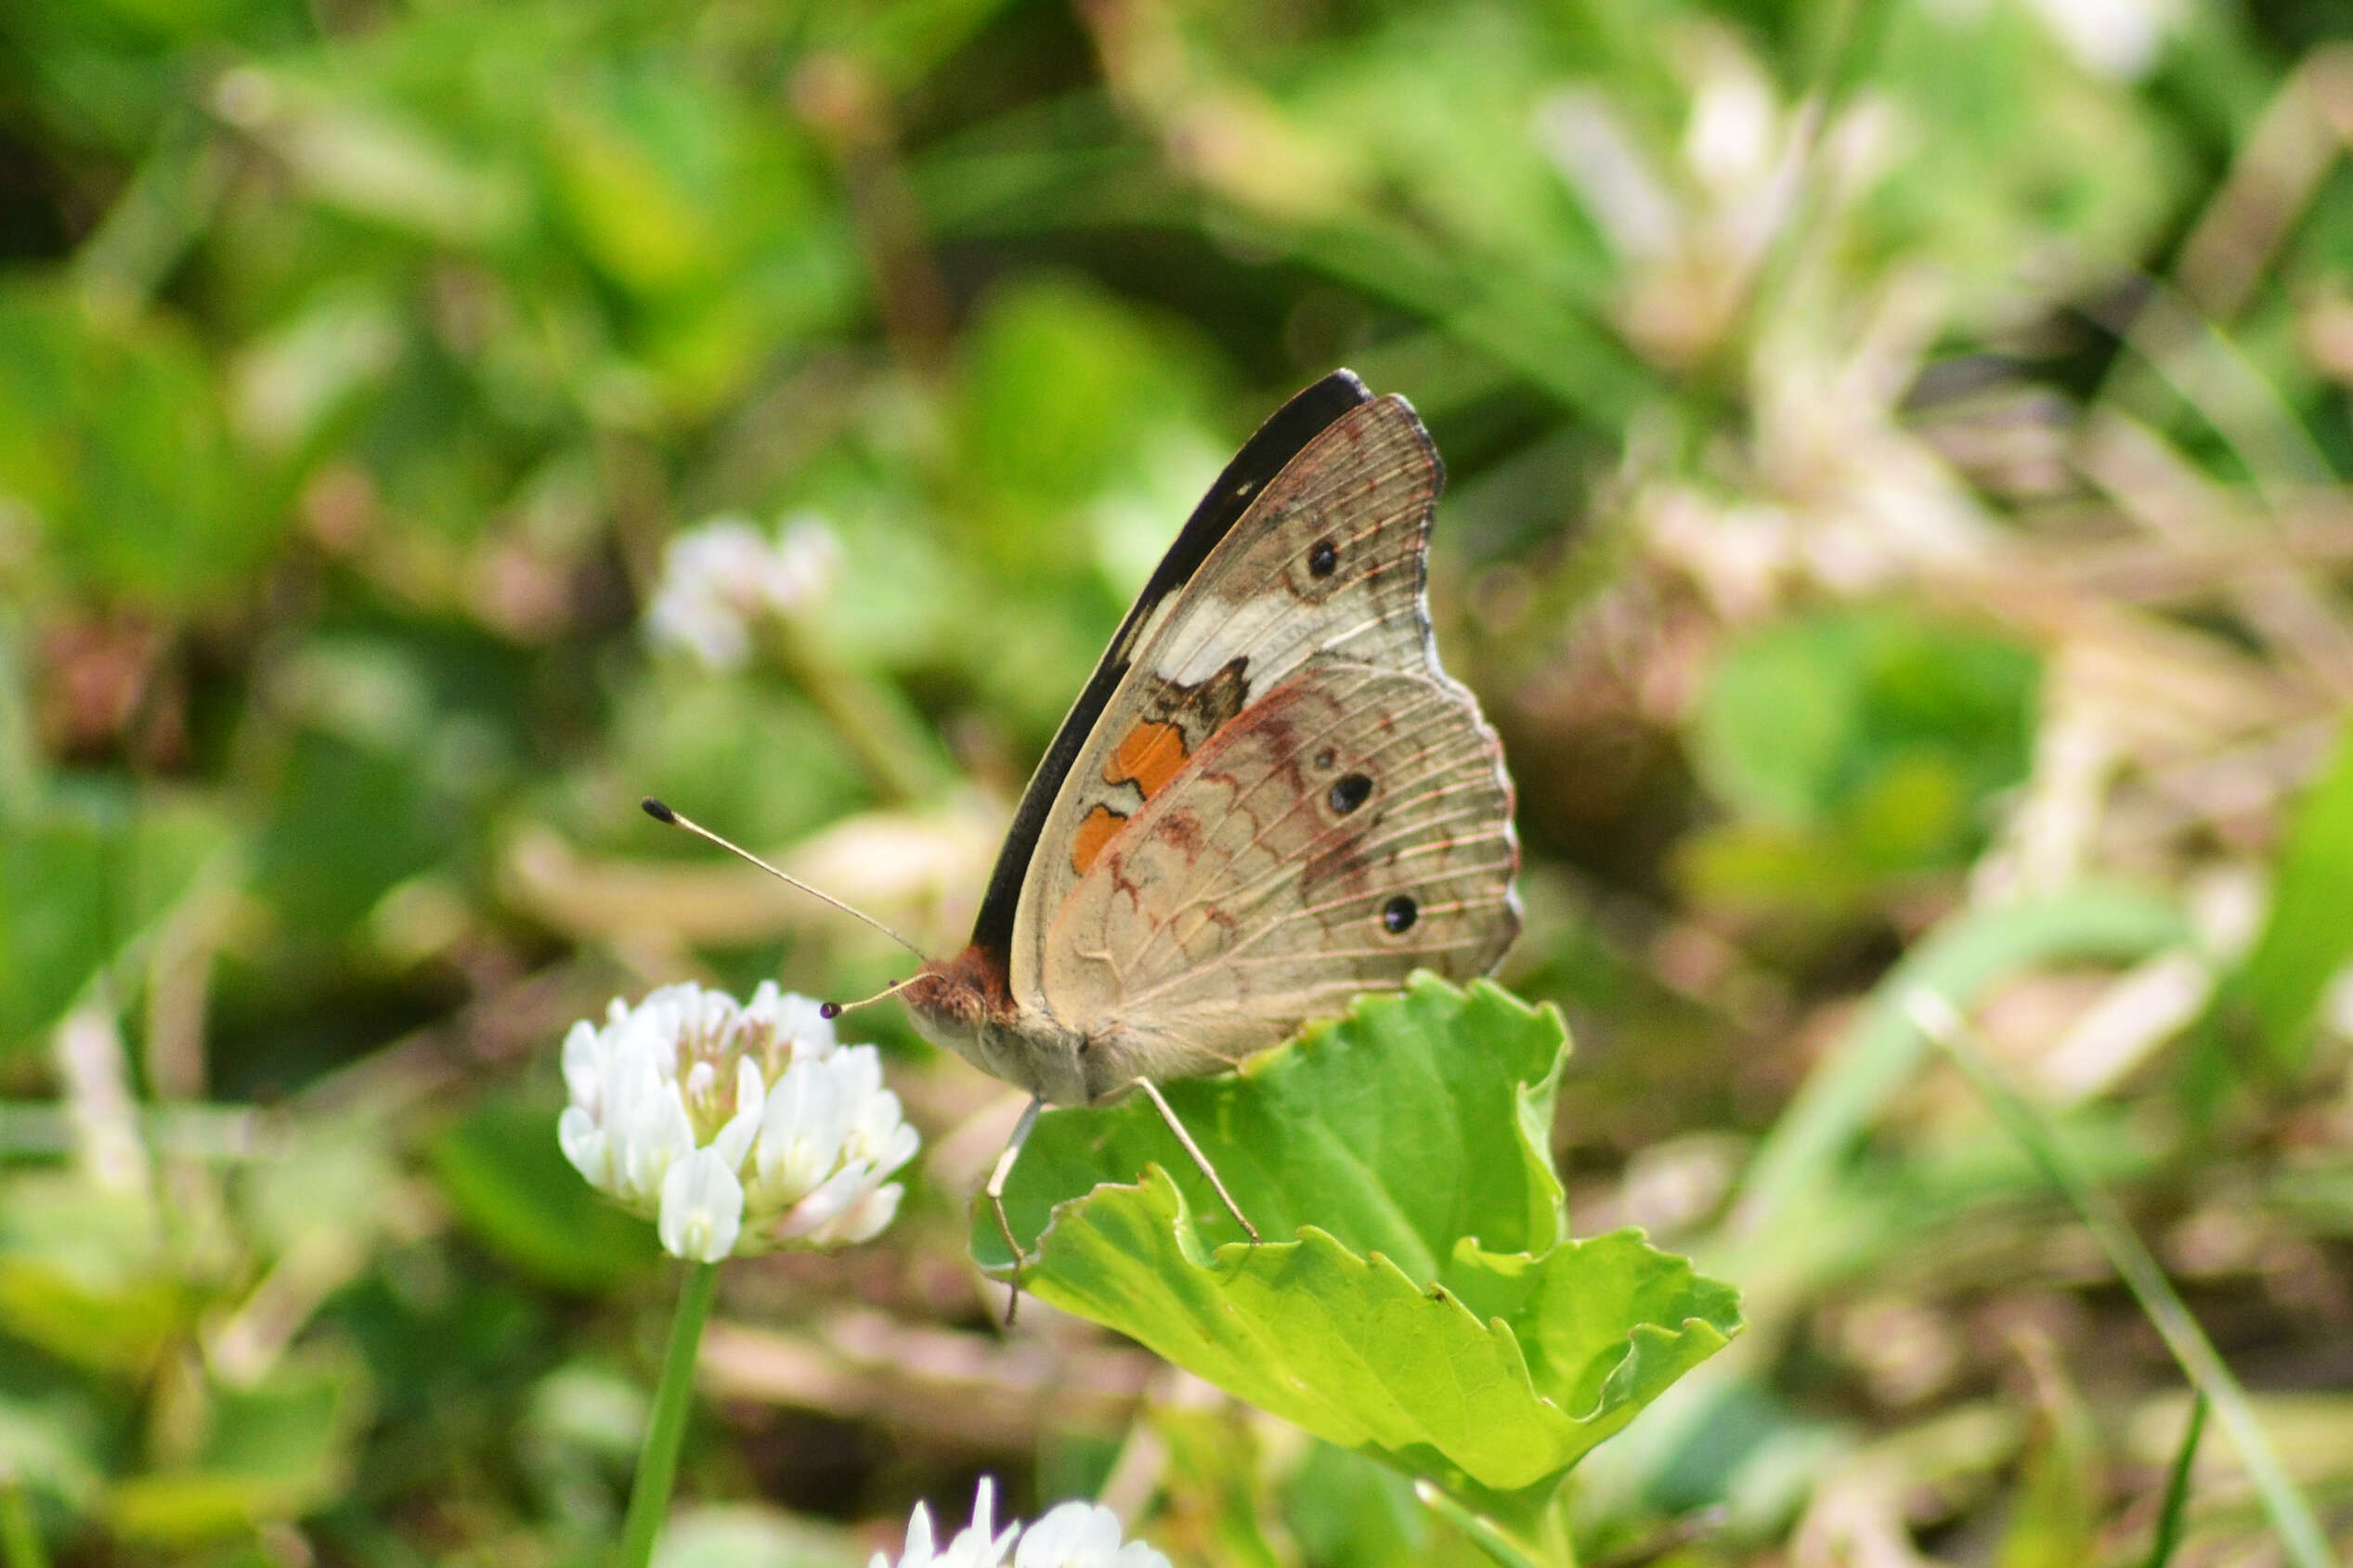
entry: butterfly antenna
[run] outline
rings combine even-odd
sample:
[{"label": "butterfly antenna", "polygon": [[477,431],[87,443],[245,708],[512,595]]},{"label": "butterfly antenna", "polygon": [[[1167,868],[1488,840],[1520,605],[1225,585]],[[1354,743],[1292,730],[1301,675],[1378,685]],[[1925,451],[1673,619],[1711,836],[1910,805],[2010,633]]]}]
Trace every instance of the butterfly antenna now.
[{"label": "butterfly antenna", "polygon": [[827,1019],[835,1018],[849,1011],[864,1007],[883,1000],[901,991],[924,977],[919,974],[893,984],[869,996],[847,1003],[826,1001],[820,1004],[820,1015]]},{"label": "butterfly antenna", "polygon": [[666,824],[681,828],[732,853],[790,886],[877,929],[927,963],[928,957],[919,947],[888,926],[851,905],[787,874],[714,832],[678,812],[656,797],[644,797],[641,805],[648,815]]}]

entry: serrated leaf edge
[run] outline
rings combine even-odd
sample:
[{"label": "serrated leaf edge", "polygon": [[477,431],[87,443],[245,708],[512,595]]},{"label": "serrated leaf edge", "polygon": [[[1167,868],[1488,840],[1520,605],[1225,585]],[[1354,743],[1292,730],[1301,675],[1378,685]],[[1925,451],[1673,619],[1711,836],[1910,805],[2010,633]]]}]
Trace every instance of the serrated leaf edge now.
[{"label": "serrated leaf edge", "polygon": [[[1378,1250],[1361,1255],[1312,1224],[1301,1225],[1290,1242],[1225,1242],[1204,1251],[1181,1187],[1155,1162],[1137,1184],[1103,1183],[1054,1207],[1054,1219],[1037,1238],[1043,1254],[1064,1212],[1106,1195],[1131,1196],[1164,1216],[1181,1256],[1202,1276],[1222,1313],[1239,1315],[1224,1289],[1247,1259],[1320,1251],[1328,1263],[1384,1277],[1405,1298],[1450,1310],[1495,1346],[1514,1392],[1524,1395],[1551,1422],[1566,1424],[1554,1444],[1557,1462],[1546,1475],[1563,1473],[1645,1406],[1639,1395],[1653,1370],[1664,1372],[1661,1388],[1728,1344],[1742,1324],[1728,1333],[1702,1315],[1688,1315],[1673,1325],[1657,1321],[1632,1325],[1586,1413],[1578,1415],[1535,1386],[1524,1346],[1512,1324],[1498,1315],[1482,1319],[1442,1283],[1421,1284]],[[1557,1244],[1541,1253],[1484,1253],[1481,1257],[1538,1267],[1563,1247],[1581,1250],[1606,1238],[1630,1237],[1649,1253],[1679,1263],[1694,1280],[1712,1284],[1685,1259],[1655,1247],[1632,1228]],[[1333,1406],[1330,1395],[1285,1371],[1279,1379],[1304,1405],[1332,1414],[1331,1428],[1364,1428],[1368,1423]],[[1035,1292],[1043,1300],[1076,1312],[1075,1296],[1060,1302],[1059,1284],[1048,1276]],[[1514,1488],[1528,1482],[1481,1483]],[[1282,1365],[1269,1345],[1269,1364]]]}]

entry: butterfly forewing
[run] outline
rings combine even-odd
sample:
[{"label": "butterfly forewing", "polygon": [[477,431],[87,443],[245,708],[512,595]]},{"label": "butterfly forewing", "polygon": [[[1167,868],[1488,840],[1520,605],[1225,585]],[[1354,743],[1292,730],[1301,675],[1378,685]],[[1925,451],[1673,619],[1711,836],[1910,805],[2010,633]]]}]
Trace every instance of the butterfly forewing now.
[{"label": "butterfly forewing", "polygon": [[1110,846],[1126,835],[1148,805],[1175,784],[1211,739],[1319,656],[1436,676],[1436,664],[1422,599],[1426,538],[1443,472],[1426,434],[1406,401],[1391,395],[1350,408],[1308,443],[1265,488],[1177,594],[1123,634],[1130,667],[1072,764],[1026,872],[1009,950],[1012,995],[1027,1006],[1046,1006],[1044,984],[1057,914]]},{"label": "butterfly forewing", "polygon": [[1213,486],[1138,600],[1026,790],[967,949],[953,960],[930,962],[900,991],[926,1036],[1048,1101],[1074,1105],[1124,1092],[1136,1080],[1210,1072],[1283,1038],[1305,1019],[1337,1012],[1360,990],[1399,985],[1417,967],[1460,979],[1489,971],[1517,932],[1510,781],[1472,695],[1441,672],[1424,597],[1428,533],[1444,471],[1412,408],[1339,370],[1294,397],[1259,430]]},{"label": "butterfly forewing", "polygon": [[1355,373],[1338,369],[1294,395],[1263,423],[1212,485],[1142,590],[1072,706],[1025,790],[988,886],[974,928],[973,945],[1003,960],[1010,946],[1016,913],[1046,819],[1069,775],[1072,761],[1094,732],[1131,666],[1129,657],[1159,610],[1179,599],[1211,553],[1246,515],[1265,486],[1332,423],[1373,397]]}]

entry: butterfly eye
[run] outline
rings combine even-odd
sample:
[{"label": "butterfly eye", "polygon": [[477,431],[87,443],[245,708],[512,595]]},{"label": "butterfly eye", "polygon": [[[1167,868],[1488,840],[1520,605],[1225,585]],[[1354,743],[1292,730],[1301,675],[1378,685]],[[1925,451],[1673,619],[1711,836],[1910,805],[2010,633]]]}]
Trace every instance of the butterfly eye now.
[{"label": "butterfly eye", "polygon": [[1411,929],[1418,918],[1418,905],[1410,896],[1398,895],[1388,901],[1382,911],[1382,921],[1386,931],[1393,935],[1401,935]]},{"label": "butterfly eye", "polygon": [[1308,554],[1308,566],[1312,575],[1319,578],[1329,577],[1337,567],[1337,551],[1334,544],[1329,538],[1318,541],[1312,546]]},{"label": "butterfly eye", "polygon": [[1345,815],[1351,813],[1365,802],[1372,789],[1372,781],[1363,773],[1351,773],[1336,781],[1329,790],[1328,802],[1334,814]]}]

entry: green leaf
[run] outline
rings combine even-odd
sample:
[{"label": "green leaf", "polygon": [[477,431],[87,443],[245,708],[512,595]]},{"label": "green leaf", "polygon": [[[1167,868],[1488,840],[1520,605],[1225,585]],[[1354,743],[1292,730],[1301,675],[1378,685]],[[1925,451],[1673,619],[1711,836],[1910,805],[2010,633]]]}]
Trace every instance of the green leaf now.
[{"label": "green leaf", "polygon": [[0,899],[0,1055],[32,1044],[79,996],[98,970],[113,960],[187,893],[207,863],[228,851],[232,836],[219,810],[199,799],[152,790],[137,799],[110,788],[59,789],[54,801],[19,820],[0,815],[0,887],[37,890],[35,896]]},{"label": "green leaf", "polygon": [[[1299,1471],[1285,1500],[1284,1522],[1306,1561],[1321,1568],[1348,1564],[1370,1568],[1424,1568],[1445,1549],[1433,1541],[1428,1515],[1415,1500],[1410,1482],[1364,1457],[1323,1444],[1316,1444]],[[1458,1547],[1450,1557],[1462,1560],[1466,1550]]]},{"label": "green leaf", "polygon": [[38,890],[38,896],[0,899],[0,1047],[29,1047],[64,1010],[114,950],[118,931],[109,915],[109,837],[100,824],[61,815],[46,821],[0,823],[0,880],[12,888]]},{"label": "green leaf", "polygon": [[395,884],[431,869],[448,851],[458,831],[417,750],[396,749],[376,738],[359,745],[343,735],[306,732],[291,747],[271,818],[259,836],[255,887],[274,906],[288,941],[302,947],[342,939]]},{"label": "green leaf", "polygon": [[82,590],[171,606],[214,601],[258,567],[277,538],[280,522],[266,503],[270,492],[240,461],[228,438],[212,369],[191,336],[163,317],[110,317],[86,309],[65,290],[17,282],[0,290],[0,509],[16,512],[44,551],[34,558],[45,573]]},{"label": "green leaf", "polygon": [[642,1275],[658,1260],[652,1227],[600,1199],[564,1158],[555,1141],[556,1108],[526,1099],[484,1102],[434,1142],[430,1153],[435,1174],[468,1231],[500,1256],[553,1287],[578,1291],[604,1291]]},{"label": "green leaf", "polygon": [[348,1486],[354,1445],[371,1410],[364,1367],[355,1355],[314,1346],[283,1361],[253,1387],[212,1389],[208,1439],[194,1463],[127,1478],[113,1488],[107,1506],[110,1522],[124,1536],[165,1546],[185,1546],[244,1534],[262,1522],[298,1516],[323,1506]]},{"label": "green leaf", "polygon": [[2262,1038],[2277,1063],[2293,1067],[2303,1062],[2323,994],[2334,977],[2353,956],[2353,919],[2346,918],[2346,890],[2353,886],[2353,729],[2342,737],[2331,764],[2304,797],[2289,827],[2278,862],[2275,889],[2267,926],[2236,980],[2232,992],[2251,1012]]},{"label": "green leaf", "polygon": [[[1381,1251],[1418,1278],[1436,1278],[1464,1235],[1494,1251],[1540,1251],[1560,1238],[1562,1189],[1551,1168],[1549,1133],[1554,1079],[1567,1046],[1557,1011],[1531,1008],[1489,984],[1461,991],[1425,978],[1402,996],[1367,999],[1346,1020],[1311,1027],[1293,1049],[1259,1056],[1232,1075],[1167,1083],[1165,1096],[1263,1236],[1280,1236],[1312,1224],[1357,1252]],[[1007,1188],[1006,1210],[1026,1251],[1050,1221],[1055,1205],[1105,1180],[1130,1181],[1155,1160],[1169,1166],[1208,1245],[1242,1236],[1148,1101],[1138,1095],[1106,1110],[1054,1111],[1042,1118]],[[1012,1261],[985,1212],[974,1223],[974,1249],[983,1265],[1002,1270]]]},{"label": "green leaf", "polygon": [[658,56],[612,63],[567,89],[546,123],[547,152],[563,216],[586,254],[610,278],[637,295],[655,296],[708,290],[755,253],[811,223],[819,200],[803,149],[786,132],[792,122],[752,112]]},{"label": "green leaf", "polygon": [[1866,609],[1832,612],[1760,628],[1730,643],[1721,654],[1703,699],[1693,741],[1697,767],[1712,791],[1748,816],[1788,827],[1813,827],[1851,863],[1850,874],[1888,873],[1951,862],[1972,848],[1980,830],[1979,802],[2024,776],[2039,668],[2032,653],[2003,639],[1921,622],[1913,616]]},{"label": "green leaf", "polygon": [[[1296,1240],[1212,1246],[1236,1228],[1147,1101],[1044,1117],[1007,1190],[1008,1215],[1030,1256],[1021,1284],[1042,1299],[1129,1334],[1169,1360],[1331,1442],[1431,1477],[1485,1511],[1514,1519],[1546,1497],[1577,1459],[1740,1328],[1735,1292],[1628,1233],[1564,1243],[1561,1189],[1549,1163],[1553,1092],[1567,1042],[1556,1011],[1530,1008],[1485,982],[1462,991],[1425,975],[1403,995],[1373,998],[1229,1077],[1169,1084],[1169,1101],[1262,1235]],[[1008,1256],[985,1210],[975,1221],[975,1254],[1002,1272]]]},{"label": "green leaf", "polygon": [[0,1333],[39,1348],[62,1361],[101,1377],[136,1382],[150,1377],[166,1345],[188,1329],[196,1301],[159,1247],[154,1209],[143,1192],[108,1192],[69,1168],[19,1172],[0,1190]]},{"label": "green leaf", "polygon": [[135,1380],[149,1376],[172,1336],[184,1328],[188,1315],[186,1292],[171,1280],[151,1275],[125,1281],[108,1289],[98,1288],[40,1261],[0,1257],[0,1326],[10,1335],[85,1369]]}]

